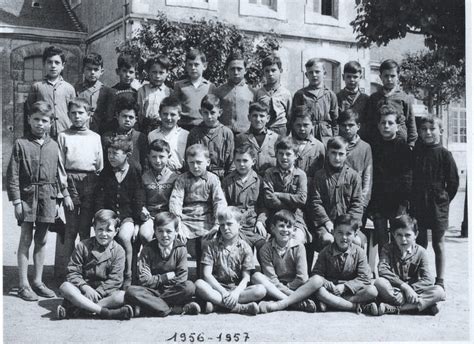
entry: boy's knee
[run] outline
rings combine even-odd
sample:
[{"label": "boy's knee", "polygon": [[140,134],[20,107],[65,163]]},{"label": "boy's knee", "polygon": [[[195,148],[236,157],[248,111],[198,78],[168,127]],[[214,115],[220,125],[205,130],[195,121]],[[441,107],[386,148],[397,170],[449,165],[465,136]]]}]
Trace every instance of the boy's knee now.
[{"label": "boy's knee", "polygon": [[200,279],[199,279],[194,282],[196,292],[199,291],[206,289],[208,285],[204,280]]},{"label": "boy's knee", "polygon": [[59,288],[60,291],[63,296],[65,297],[70,294],[70,292],[73,288],[77,288],[74,285],[67,281],[64,281]]},{"label": "boy's knee", "polygon": [[376,289],[380,292],[380,290],[387,290],[390,286],[390,282],[384,278],[383,277],[379,277],[374,281],[374,285]]},{"label": "boy's knee", "polygon": [[195,284],[191,281],[188,280],[188,281],[183,282],[183,298],[189,298],[195,295],[196,288]]},{"label": "boy's knee", "polygon": [[373,285],[372,285],[365,287],[365,292],[368,298],[373,299],[374,299],[378,296],[378,292],[377,288]]},{"label": "boy's knee", "polygon": [[322,277],[318,275],[314,275],[309,279],[307,283],[311,285],[312,289],[316,291],[316,290],[320,289],[323,285],[323,279]]},{"label": "boy's knee", "polygon": [[251,277],[251,282],[255,284],[257,284],[261,282],[265,277],[262,273],[257,271],[258,272],[254,272]]},{"label": "boy's knee", "polygon": [[126,301],[136,301],[137,297],[142,293],[144,287],[131,285],[126,289],[124,297]]},{"label": "boy's knee", "polygon": [[253,291],[256,297],[260,299],[262,299],[266,296],[267,292],[265,287],[261,284],[256,284],[255,286],[254,284],[254,289]]}]

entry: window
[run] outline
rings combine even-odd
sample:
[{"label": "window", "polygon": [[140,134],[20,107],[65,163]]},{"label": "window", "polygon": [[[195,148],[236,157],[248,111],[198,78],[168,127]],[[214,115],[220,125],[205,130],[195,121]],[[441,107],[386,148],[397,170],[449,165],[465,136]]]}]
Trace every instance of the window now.
[{"label": "window", "polygon": [[24,81],[30,82],[35,81],[42,80],[43,76],[43,67],[42,56],[31,56],[33,57],[29,57],[25,58],[24,63]]},{"label": "window", "polygon": [[270,18],[281,20],[286,20],[286,1],[282,0],[239,0],[239,15],[259,17]]},{"label": "window", "polygon": [[450,142],[457,143],[466,143],[467,134],[466,113],[465,103],[464,102],[460,103],[454,103],[450,104],[448,111],[449,121],[449,138]]},{"label": "window", "polygon": [[[321,15],[330,16],[336,17],[335,16],[334,0],[314,0],[315,2],[320,4],[320,11]],[[314,8],[317,8],[315,4]]]},{"label": "window", "polygon": [[334,62],[327,60],[323,60],[324,62],[324,66],[326,71],[326,75],[324,81],[325,86],[333,91],[337,93],[340,90],[341,86],[341,77],[340,64],[336,62]]},{"label": "window", "polygon": [[277,0],[249,0],[250,5],[251,4],[255,4],[255,5],[267,7],[271,9],[276,11],[277,9]]},{"label": "window", "polygon": [[311,24],[319,24],[335,26],[339,26],[339,8],[340,0],[306,0],[305,11],[305,22]]},{"label": "window", "polygon": [[81,0],[69,0],[69,4],[71,8],[72,9],[73,9],[79,5],[81,4]]},{"label": "window", "polygon": [[202,9],[208,10],[217,11],[217,1],[219,0],[166,0],[166,5],[169,6],[186,7]]}]

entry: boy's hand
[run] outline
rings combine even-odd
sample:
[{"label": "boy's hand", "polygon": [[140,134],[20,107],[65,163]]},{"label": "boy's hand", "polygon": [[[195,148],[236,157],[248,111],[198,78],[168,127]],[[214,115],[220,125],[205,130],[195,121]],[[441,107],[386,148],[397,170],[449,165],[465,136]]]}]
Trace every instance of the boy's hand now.
[{"label": "boy's hand", "polygon": [[343,284],[338,284],[334,287],[333,291],[334,295],[339,296],[343,294],[345,290],[345,285]]},{"label": "boy's hand", "polygon": [[99,301],[101,297],[99,293],[89,285],[85,285],[81,287],[81,291],[82,291],[85,297],[86,297],[95,303],[96,303]]},{"label": "boy's hand", "polygon": [[401,285],[401,289],[403,292],[405,296],[406,301],[411,304],[414,304],[418,302],[418,294],[406,283],[405,283]]},{"label": "boy's hand", "polygon": [[72,200],[70,196],[65,196],[64,199],[64,205],[66,209],[66,210],[70,211],[74,210],[74,205]]},{"label": "boy's hand", "polygon": [[230,309],[234,308],[237,304],[239,296],[239,292],[236,290],[234,290],[228,294],[226,298],[223,298],[223,302],[226,307]]},{"label": "boy's hand", "polygon": [[267,232],[265,227],[263,223],[259,221],[256,224],[255,228],[255,232],[259,234],[265,238],[267,237]]},{"label": "boy's hand", "polygon": [[23,221],[24,216],[23,211],[22,202],[18,203],[14,206],[14,211],[16,220],[21,222],[22,221]]},{"label": "boy's hand", "polygon": [[332,221],[327,221],[324,225],[327,231],[328,231],[331,235],[334,229],[334,225]]}]

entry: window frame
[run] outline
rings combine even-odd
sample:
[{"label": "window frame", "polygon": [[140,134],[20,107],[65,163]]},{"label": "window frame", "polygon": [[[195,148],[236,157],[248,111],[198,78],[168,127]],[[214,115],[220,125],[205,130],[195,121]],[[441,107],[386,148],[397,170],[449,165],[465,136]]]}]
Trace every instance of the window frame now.
[{"label": "window frame", "polygon": [[[341,0],[332,0],[333,15],[325,15],[321,14],[322,2],[324,0],[306,0],[305,7],[305,23],[310,24],[315,24],[331,26],[341,26],[340,10]],[[319,6],[316,11],[315,5]]]},{"label": "window frame", "polygon": [[218,0],[166,0],[165,3],[166,6],[195,8],[213,11],[217,11],[218,9]]},{"label": "window frame", "polygon": [[[42,56],[40,55],[32,55],[25,57],[23,61],[24,65],[23,66],[23,81],[28,82],[34,82],[42,80],[44,76],[43,69],[43,65]],[[31,73],[32,79],[27,78],[27,70],[31,70]],[[36,77],[35,79],[35,72],[39,72],[38,71],[41,73],[41,77],[37,79]],[[28,61],[32,61],[32,68],[28,67],[27,68]],[[34,67],[38,67],[35,63],[39,63],[39,69]]]},{"label": "window frame", "polygon": [[[253,4],[248,0],[239,0],[239,16],[245,16],[258,17],[274,19],[284,21],[286,20],[286,0],[275,0],[274,8],[270,8],[269,6],[260,4],[260,3]],[[261,2],[261,0],[257,0],[257,2]]]}]

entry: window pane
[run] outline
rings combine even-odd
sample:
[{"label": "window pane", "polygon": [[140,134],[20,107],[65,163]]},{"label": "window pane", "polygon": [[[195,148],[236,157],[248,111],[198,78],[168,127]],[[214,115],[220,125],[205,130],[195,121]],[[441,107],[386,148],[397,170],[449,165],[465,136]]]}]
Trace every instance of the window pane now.
[{"label": "window pane", "polygon": [[31,81],[35,80],[33,78],[33,70],[31,69],[25,69],[24,72],[24,80],[27,81]]},{"label": "window pane", "polygon": [[36,80],[42,80],[43,78],[43,72],[40,70],[35,70],[34,73],[33,77],[35,81]]},{"label": "window pane", "polygon": [[322,15],[333,16],[333,0],[321,0],[321,13]]},{"label": "window pane", "polygon": [[33,67],[33,59],[31,58],[26,58],[24,61],[24,65],[25,69],[27,68],[32,69]]},{"label": "window pane", "polygon": [[252,4],[257,4],[257,0],[249,0],[249,3]]}]

